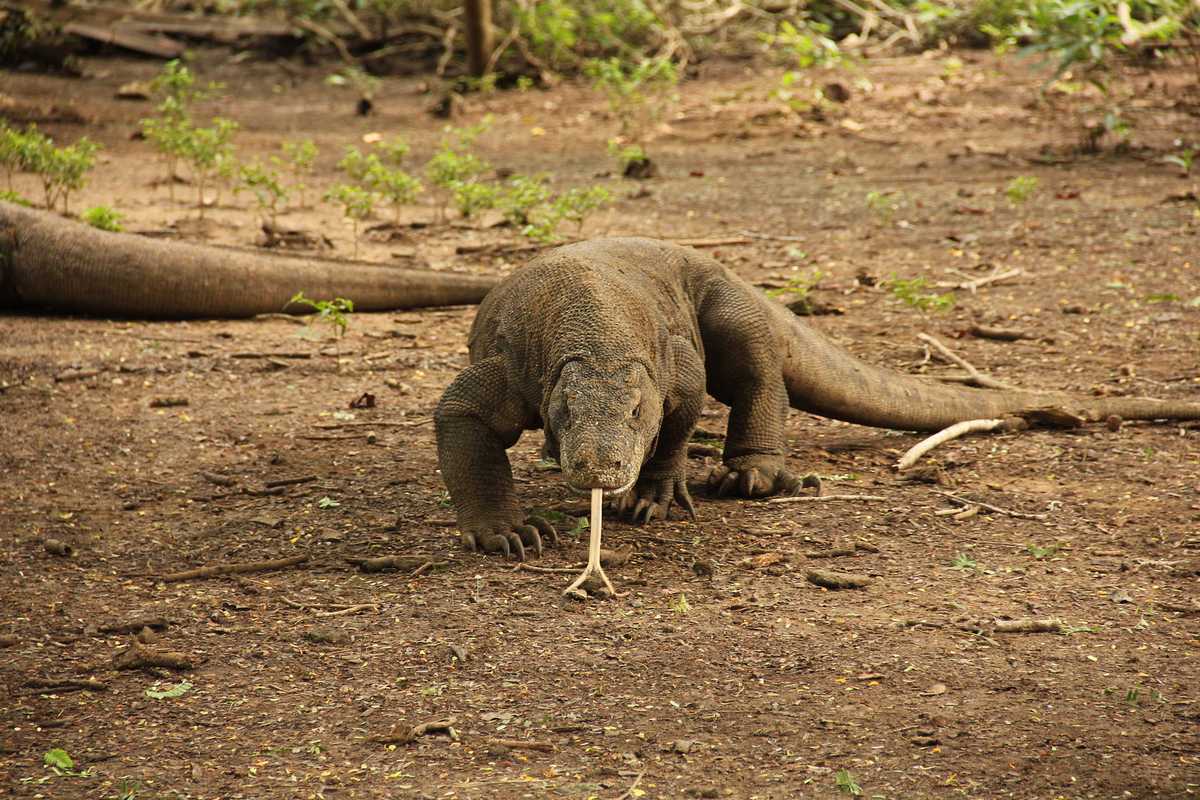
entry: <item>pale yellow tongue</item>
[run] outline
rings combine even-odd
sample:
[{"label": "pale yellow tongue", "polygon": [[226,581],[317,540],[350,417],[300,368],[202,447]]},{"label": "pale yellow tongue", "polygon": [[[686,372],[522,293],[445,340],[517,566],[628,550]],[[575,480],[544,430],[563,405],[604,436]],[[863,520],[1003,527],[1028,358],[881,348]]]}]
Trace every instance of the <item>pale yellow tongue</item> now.
[{"label": "pale yellow tongue", "polygon": [[590,522],[591,540],[597,542],[600,540],[602,524],[603,491],[599,488],[593,488],[591,496],[591,517]]}]

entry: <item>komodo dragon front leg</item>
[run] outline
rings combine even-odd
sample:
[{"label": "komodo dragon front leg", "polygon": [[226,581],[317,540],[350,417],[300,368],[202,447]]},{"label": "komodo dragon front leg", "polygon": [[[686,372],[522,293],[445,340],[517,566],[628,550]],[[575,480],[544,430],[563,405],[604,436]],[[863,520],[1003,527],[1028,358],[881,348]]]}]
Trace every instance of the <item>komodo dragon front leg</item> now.
[{"label": "komodo dragon front leg", "polygon": [[527,547],[541,555],[544,537],[551,544],[557,544],[557,533],[550,523],[537,516],[525,516],[516,499],[510,463],[505,452],[535,420],[521,398],[509,390],[504,360],[499,356],[471,365],[457,377],[443,395],[435,414],[439,466],[455,507],[464,546],[471,551],[500,552],[524,561]]},{"label": "komodo dragon front leg", "polygon": [[706,353],[707,388],[710,395],[731,407],[722,464],[710,473],[707,485],[720,496],[735,493],[745,497],[758,497],[795,490],[800,481],[785,468],[785,426],[789,405],[783,374],[783,361],[765,310],[757,299],[739,286],[715,277],[699,308],[698,319]]},{"label": "komodo dragon front leg", "polygon": [[687,447],[704,405],[705,377],[703,361],[690,341],[674,335],[671,339],[670,385],[664,393],[664,414],[653,453],[642,467],[636,485],[616,501],[615,507],[618,513],[638,522],[650,522],[656,519],[667,519],[672,503],[678,503],[691,517],[695,517],[695,508],[687,487]]}]

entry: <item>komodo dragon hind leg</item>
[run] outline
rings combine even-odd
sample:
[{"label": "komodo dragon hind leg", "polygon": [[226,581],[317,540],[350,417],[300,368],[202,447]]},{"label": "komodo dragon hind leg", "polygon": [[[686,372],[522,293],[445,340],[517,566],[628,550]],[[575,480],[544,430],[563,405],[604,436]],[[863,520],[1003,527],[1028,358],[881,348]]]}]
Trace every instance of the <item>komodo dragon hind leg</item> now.
[{"label": "komodo dragon hind leg", "polygon": [[503,362],[496,358],[477,363],[462,372],[445,392],[435,414],[439,465],[456,511],[463,544],[467,550],[500,553],[523,561],[529,549],[541,556],[544,541],[556,546],[558,537],[554,526],[541,517],[524,515],[516,499],[510,463],[505,451],[518,440],[530,417],[519,400],[508,391]]}]

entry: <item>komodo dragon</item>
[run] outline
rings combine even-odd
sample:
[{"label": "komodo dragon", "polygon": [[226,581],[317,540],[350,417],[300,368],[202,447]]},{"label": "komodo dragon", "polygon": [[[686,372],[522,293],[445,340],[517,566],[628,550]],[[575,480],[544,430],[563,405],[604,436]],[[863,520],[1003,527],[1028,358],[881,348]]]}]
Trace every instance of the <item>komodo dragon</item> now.
[{"label": "komodo dragon", "polygon": [[[344,296],[354,302],[356,310],[369,311],[476,303],[497,283],[495,278],[251,252],[241,250],[157,240],[141,236],[101,231],[51,214],[0,201],[0,307],[13,306],[136,318],[233,318],[283,310],[296,291],[318,300]],[[292,304],[287,311],[304,314],[312,309]]]},{"label": "komodo dragon", "polygon": [[1055,406],[1094,420],[1115,414],[1127,419],[1200,419],[1200,404],[1127,398],[1084,398],[1062,393],[984,390],[942,384],[872,366],[852,356],[720,264],[693,250],[649,239],[625,238],[582,242],[547,252],[505,280],[484,299],[469,335],[470,365],[446,389],[435,414],[439,464],[456,510],[464,546],[523,559],[528,549],[541,553],[543,537],[555,540],[554,528],[542,518],[525,516],[518,504],[506,452],[526,429],[544,428],[549,455],[558,455],[565,480],[577,490],[603,489],[622,512],[642,522],[665,517],[674,502],[695,515],[686,484],[687,445],[707,393],[731,408],[722,464],[711,472],[707,484],[719,494],[759,497],[796,488],[798,479],[785,468],[785,420],[789,406],[827,417],[877,427],[933,432],[960,421]]}]

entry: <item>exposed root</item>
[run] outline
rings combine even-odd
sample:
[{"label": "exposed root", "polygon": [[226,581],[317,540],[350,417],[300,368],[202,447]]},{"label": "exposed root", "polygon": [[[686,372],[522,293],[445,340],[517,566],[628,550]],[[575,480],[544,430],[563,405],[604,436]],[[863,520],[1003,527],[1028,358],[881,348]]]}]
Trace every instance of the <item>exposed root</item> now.
[{"label": "exposed root", "polygon": [[308,554],[266,561],[213,565],[166,575],[158,579],[165,583],[169,583],[220,576],[230,574],[245,574],[270,571],[289,568],[305,563],[309,558]]},{"label": "exposed root", "polygon": [[975,419],[956,423],[923,440],[908,450],[898,461],[895,466],[897,470],[903,471],[915,465],[919,459],[932,450],[945,443],[974,432],[988,432],[998,430],[1011,430],[1019,427],[1012,420],[996,419]]}]

